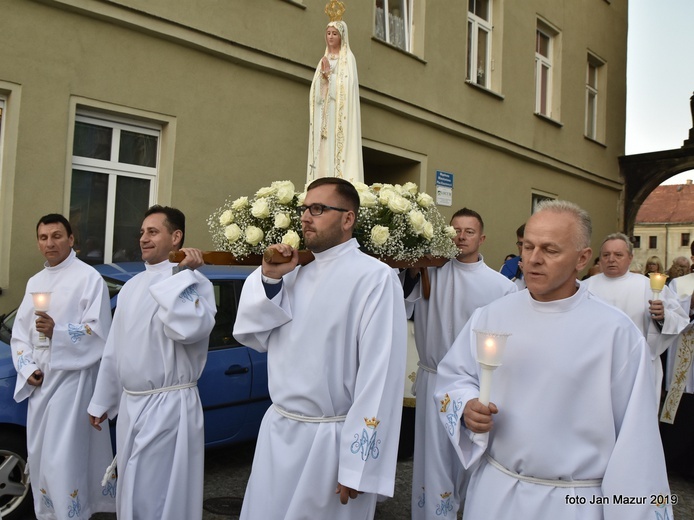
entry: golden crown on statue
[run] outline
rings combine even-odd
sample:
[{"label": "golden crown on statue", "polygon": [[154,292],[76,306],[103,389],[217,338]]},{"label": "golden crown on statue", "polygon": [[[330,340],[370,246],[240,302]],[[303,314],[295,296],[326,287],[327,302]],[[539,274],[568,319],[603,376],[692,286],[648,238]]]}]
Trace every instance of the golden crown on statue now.
[{"label": "golden crown on statue", "polygon": [[342,21],[342,16],[345,11],[345,7],[343,3],[337,0],[332,0],[325,6],[325,12],[328,16],[331,22],[338,21]]}]

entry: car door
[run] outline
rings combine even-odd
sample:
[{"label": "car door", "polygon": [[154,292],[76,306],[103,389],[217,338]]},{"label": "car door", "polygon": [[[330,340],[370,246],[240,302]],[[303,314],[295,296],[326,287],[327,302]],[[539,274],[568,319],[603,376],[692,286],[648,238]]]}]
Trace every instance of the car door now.
[{"label": "car door", "polygon": [[214,287],[217,306],[216,322],[210,337],[207,363],[198,384],[205,417],[205,442],[207,446],[227,443],[242,440],[236,438],[244,429],[248,413],[248,407],[252,404],[251,391],[253,380],[253,368],[248,348],[239,344],[232,336],[233,325],[236,318],[236,312],[240,290],[243,280],[212,280]]}]

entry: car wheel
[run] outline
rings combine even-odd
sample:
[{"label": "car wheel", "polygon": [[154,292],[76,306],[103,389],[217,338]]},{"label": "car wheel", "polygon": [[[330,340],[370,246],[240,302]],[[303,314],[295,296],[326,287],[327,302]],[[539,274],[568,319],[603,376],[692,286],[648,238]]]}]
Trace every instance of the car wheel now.
[{"label": "car wheel", "polygon": [[25,434],[19,431],[0,432],[0,515],[3,520],[21,519],[29,517],[33,512],[33,499],[28,475],[25,474],[27,456]]}]

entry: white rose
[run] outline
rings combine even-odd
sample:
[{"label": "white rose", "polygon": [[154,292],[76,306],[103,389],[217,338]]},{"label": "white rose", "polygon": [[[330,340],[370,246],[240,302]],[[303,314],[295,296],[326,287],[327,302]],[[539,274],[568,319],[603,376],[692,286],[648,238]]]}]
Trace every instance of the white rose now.
[{"label": "white rose", "polygon": [[305,191],[297,195],[297,205],[299,206],[303,205],[306,196],[306,192]]},{"label": "white rose", "polygon": [[357,181],[354,181],[353,184],[355,188],[360,194],[363,192],[367,192],[369,191],[369,187],[365,183]]},{"label": "white rose", "polygon": [[426,220],[424,216],[420,211],[416,210],[412,210],[408,213],[408,217],[413,230],[417,235],[421,235],[423,233]]},{"label": "white rose", "polygon": [[397,195],[390,199],[387,203],[389,209],[395,213],[403,213],[407,212],[410,208],[410,204],[408,200],[401,196]]},{"label": "white rose", "polygon": [[378,199],[373,193],[367,191],[365,192],[359,192],[360,201],[360,205],[364,207],[373,207],[377,205]]},{"label": "white rose", "polygon": [[230,224],[234,221],[234,216],[232,210],[226,210],[220,215],[219,220],[220,225],[225,226],[229,225]]},{"label": "white rose", "polygon": [[283,235],[281,244],[286,244],[290,246],[295,249],[299,248],[300,242],[300,238],[297,232],[292,229]]},{"label": "white rose", "polygon": [[233,210],[239,210],[244,208],[248,206],[248,197],[244,196],[240,197],[234,201],[233,201],[231,206]]},{"label": "white rose", "polygon": [[236,242],[240,238],[242,233],[240,227],[236,224],[231,224],[225,228],[224,233],[225,236],[229,242]]},{"label": "white rose", "polygon": [[279,213],[275,215],[274,224],[275,227],[281,229],[286,229],[291,225],[291,220],[289,216],[285,213]]},{"label": "white rose", "polygon": [[255,195],[256,198],[263,198],[272,195],[276,193],[276,187],[272,186],[268,186],[270,187],[263,187],[258,190]]},{"label": "white rose", "polygon": [[425,222],[423,230],[422,235],[426,240],[430,240],[432,239],[434,235],[434,231],[433,226],[430,222],[426,221]]},{"label": "white rose", "polygon": [[259,198],[252,204],[251,209],[251,213],[254,217],[262,219],[267,218],[270,214],[270,209],[267,200],[264,198]]},{"label": "white rose", "polygon": [[263,230],[255,226],[247,226],[245,233],[245,239],[247,243],[254,246],[258,244],[263,240],[264,236]]},{"label": "white rose", "polygon": [[413,196],[417,194],[418,190],[418,186],[414,183],[412,182],[408,182],[403,185],[403,190],[407,192]]},{"label": "white rose", "polygon": [[417,203],[422,207],[427,208],[433,205],[435,203],[434,202],[433,198],[429,195],[425,193],[420,193],[417,197]]},{"label": "white rose", "polygon": [[449,225],[444,228],[444,234],[448,237],[452,239],[457,235],[457,233],[453,227]]},{"label": "white rose", "polygon": [[386,242],[390,236],[389,230],[386,226],[377,225],[372,228],[371,233],[371,241],[377,246],[381,246],[386,243]]},{"label": "white rose", "polygon": [[382,205],[387,205],[389,200],[390,200],[394,197],[398,196],[396,192],[394,191],[392,187],[384,187],[379,191],[378,196],[380,201]]},{"label": "white rose", "polygon": [[278,181],[272,184],[276,189],[276,195],[279,203],[284,204],[290,203],[293,199],[295,195],[295,188],[294,184],[290,181]]}]

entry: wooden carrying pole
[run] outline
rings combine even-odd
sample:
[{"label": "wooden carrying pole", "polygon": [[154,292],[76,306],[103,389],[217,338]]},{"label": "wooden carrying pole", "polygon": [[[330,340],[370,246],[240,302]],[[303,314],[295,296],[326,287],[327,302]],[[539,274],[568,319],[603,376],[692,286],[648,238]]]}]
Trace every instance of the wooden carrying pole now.
[{"label": "wooden carrying pole", "polygon": [[[212,265],[260,265],[263,259],[268,263],[286,263],[291,260],[291,256],[285,256],[275,249],[267,248],[263,255],[250,255],[241,259],[237,259],[232,253],[220,251],[203,251],[203,260],[205,264]],[[418,267],[420,269],[423,297],[429,299],[431,287],[427,267],[434,266],[440,267],[449,260],[436,257],[426,257],[413,263],[401,262],[387,262],[391,267],[398,268]],[[315,258],[312,252],[307,250],[299,250],[299,265],[306,265],[313,261]],[[179,263],[185,258],[185,254],[181,251],[171,251],[169,254],[169,260],[174,263]]]}]

